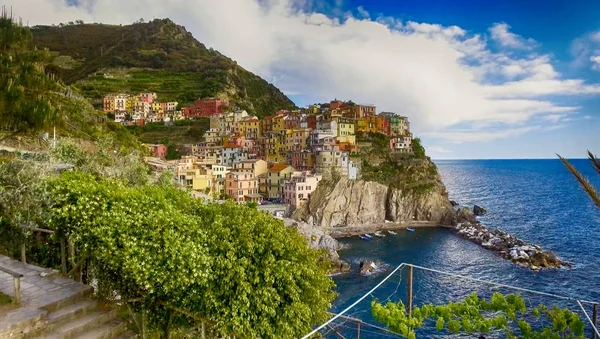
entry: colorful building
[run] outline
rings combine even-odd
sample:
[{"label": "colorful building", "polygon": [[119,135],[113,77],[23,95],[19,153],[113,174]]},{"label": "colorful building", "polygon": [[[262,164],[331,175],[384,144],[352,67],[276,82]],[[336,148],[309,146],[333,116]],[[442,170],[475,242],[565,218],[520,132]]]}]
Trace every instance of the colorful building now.
[{"label": "colorful building", "polygon": [[364,117],[375,116],[376,114],[376,107],[375,105],[367,104],[362,104],[360,105],[355,105],[353,109],[355,119],[359,119]]},{"label": "colorful building", "polygon": [[411,153],[412,151],[412,138],[409,136],[404,136],[402,137],[394,137],[390,138],[389,144],[390,148],[393,152],[402,153]]},{"label": "colorful building", "polygon": [[259,159],[250,159],[239,162],[233,163],[233,172],[252,172],[256,178],[260,176],[260,175],[268,173],[268,169],[267,162],[263,160]]},{"label": "colorful building", "polygon": [[268,186],[267,191],[267,197],[271,199],[281,199],[282,197],[285,180],[291,179],[291,174],[296,170],[291,166],[284,163],[276,163],[270,168],[268,172],[267,183]]},{"label": "colorful building", "polygon": [[237,127],[239,131],[239,133],[249,139],[259,139],[262,135],[261,131],[260,120],[255,116],[251,116],[243,118],[237,123]]},{"label": "colorful building", "polygon": [[226,175],[225,190],[226,194],[239,204],[246,202],[259,202],[263,199],[259,192],[258,177],[257,179],[252,172],[228,172]]},{"label": "colorful building", "polygon": [[390,129],[389,120],[384,116],[378,115],[376,116],[368,116],[358,119],[356,125],[356,131],[363,133],[379,133],[387,135],[391,134],[390,133]]},{"label": "colorful building", "polygon": [[213,116],[217,114],[223,113],[223,106],[229,106],[229,101],[226,99],[198,99],[188,107],[184,108],[183,111],[184,116],[189,117],[200,116],[205,117],[209,117]]},{"label": "colorful building", "polygon": [[297,172],[292,175],[290,179],[285,182],[283,197],[284,203],[291,205],[294,210],[302,206],[302,204],[306,203],[310,197],[311,193],[315,190],[319,181],[323,178],[319,175],[312,175],[308,172],[304,171],[305,172]]},{"label": "colorful building", "polygon": [[153,157],[164,159],[167,155],[167,146],[163,144],[146,144],[146,145],[149,149]]}]

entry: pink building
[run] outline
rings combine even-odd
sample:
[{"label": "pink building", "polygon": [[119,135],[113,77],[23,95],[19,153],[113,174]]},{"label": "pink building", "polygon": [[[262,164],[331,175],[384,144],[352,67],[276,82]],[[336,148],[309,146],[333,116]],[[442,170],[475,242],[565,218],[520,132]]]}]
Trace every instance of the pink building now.
[{"label": "pink building", "polygon": [[257,202],[261,202],[262,197],[259,193],[259,184],[258,179],[253,172],[230,172],[226,174],[225,193],[239,204],[252,201]]},{"label": "pink building", "polygon": [[163,144],[148,144],[146,145],[150,150],[151,152],[153,157],[164,159],[166,157],[167,153],[167,146]]},{"label": "pink building", "polygon": [[319,175],[313,175],[308,172],[295,172],[288,181],[285,182],[283,193],[284,203],[292,205],[292,209],[296,209],[302,206],[306,202],[307,202],[311,194],[316,188],[322,177]]},{"label": "pink building", "polygon": [[152,101],[156,98],[156,94],[154,93],[142,93],[138,95],[141,102],[152,103],[154,102]]}]

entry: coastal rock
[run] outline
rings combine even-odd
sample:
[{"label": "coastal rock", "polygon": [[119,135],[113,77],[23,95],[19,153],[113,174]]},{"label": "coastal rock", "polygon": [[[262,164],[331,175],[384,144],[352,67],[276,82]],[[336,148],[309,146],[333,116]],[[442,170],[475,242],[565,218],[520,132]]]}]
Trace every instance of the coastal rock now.
[{"label": "coastal rock", "polygon": [[473,210],[473,214],[476,216],[481,216],[486,214],[487,212],[487,210],[477,205],[474,205]]},{"label": "coastal rock", "polygon": [[455,222],[458,223],[468,223],[475,224],[478,222],[475,216],[472,211],[468,208],[467,207],[463,207],[456,212]]},{"label": "coastal rock", "polygon": [[459,205],[456,201],[452,200],[450,200],[450,204],[452,205],[452,207],[460,206]]},{"label": "coastal rock", "polygon": [[360,180],[350,180],[342,178],[336,182],[323,180],[312,194],[309,202],[305,204],[294,212],[292,218],[327,229],[360,226],[367,224],[384,224],[388,221],[395,222],[426,222],[434,225],[441,224],[451,225],[453,216],[452,207],[448,199],[445,189],[440,183],[427,192],[420,193],[389,187],[379,183]]},{"label": "coastal rock", "polygon": [[386,269],[386,265],[379,261],[364,260],[360,262],[359,269],[359,273],[366,276],[378,273],[383,271]]},{"label": "coastal rock", "polygon": [[457,234],[486,248],[494,251],[504,258],[522,266],[528,267],[535,270],[543,268],[552,268],[571,267],[570,263],[558,259],[554,253],[544,250],[536,245],[531,245],[520,239],[500,230],[491,230],[486,227],[476,220],[474,216],[469,209],[464,208],[457,211],[455,219],[462,221],[455,223],[453,229]]}]

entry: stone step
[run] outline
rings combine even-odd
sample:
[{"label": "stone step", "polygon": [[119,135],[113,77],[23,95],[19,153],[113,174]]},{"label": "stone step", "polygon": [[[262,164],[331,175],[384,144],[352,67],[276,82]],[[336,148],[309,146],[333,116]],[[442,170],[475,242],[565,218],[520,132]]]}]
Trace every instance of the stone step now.
[{"label": "stone step", "polygon": [[98,326],[82,335],[77,336],[74,338],[81,339],[97,339],[116,338],[127,330],[127,323],[118,319],[115,319],[108,322]]},{"label": "stone step", "polygon": [[56,339],[61,338],[65,339],[76,338],[86,332],[114,319],[116,316],[116,311],[109,309],[101,309],[80,318],[75,319],[59,326],[55,328],[49,333],[43,334],[40,338]]},{"label": "stone step", "polygon": [[87,285],[82,285],[77,287],[77,291],[73,292],[69,295],[57,301],[48,304],[41,308],[47,311],[51,312],[73,304],[92,295],[94,291],[92,286]]},{"label": "stone step", "polygon": [[66,306],[48,314],[47,318],[48,322],[48,325],[63,323],[67,321],[72,320],[92,310],[97,307],[96,301],[83,299],[71,305]]}]

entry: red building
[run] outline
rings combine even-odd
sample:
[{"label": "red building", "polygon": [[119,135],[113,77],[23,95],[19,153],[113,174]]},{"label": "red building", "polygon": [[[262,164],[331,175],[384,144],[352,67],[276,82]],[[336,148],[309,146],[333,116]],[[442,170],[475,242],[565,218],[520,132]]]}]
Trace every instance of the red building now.
[{"label": "red building", "polygon": [[182,111],[184,116],[188,117],[199,116],[206,117],[210,117],[217,114],[223,113],[223,106],[229,106],[229,101],[226,99],[208,99],[204,100],[200,99],[197,100],[188,107],[184,108]]},{"label": "red building", "polygon": [[147,144],[146,146],[149,148],[152,153],[152,156],[158,158],[164,159],[166,157],[167,153],[167,146],[163,144]]},{"label": "red building", "polygon": [[317,129],[317,116],[313,115],[309,115],[308,117],[307,115],[307,127],[314,130],[315,129]]}]

